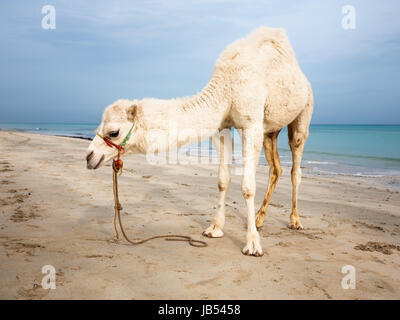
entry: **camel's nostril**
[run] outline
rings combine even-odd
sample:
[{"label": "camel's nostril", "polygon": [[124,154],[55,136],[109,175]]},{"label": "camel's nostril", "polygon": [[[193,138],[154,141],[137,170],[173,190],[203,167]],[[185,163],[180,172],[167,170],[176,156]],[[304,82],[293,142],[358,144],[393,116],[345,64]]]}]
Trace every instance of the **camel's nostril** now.
[{"label": "camel's nostril", "polygon": [[92,150],[87,156],[86,159],[88,163],[93,157],[94,153]]}]

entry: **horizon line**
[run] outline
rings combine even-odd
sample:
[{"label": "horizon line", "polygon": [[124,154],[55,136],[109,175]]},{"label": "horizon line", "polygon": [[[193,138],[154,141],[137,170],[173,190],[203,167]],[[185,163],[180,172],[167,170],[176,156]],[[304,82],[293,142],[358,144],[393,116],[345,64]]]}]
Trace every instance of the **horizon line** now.
[{"label": "horizon line", "polygon": [[[1,121],[0,124],[52,124],[94,124],[99,122],[88,122],[86,121],[82,122],[66,121],[68,122],[54,121],[44,121],[40,122],[36,121],[28,122],[30,121],[14,122],[5,122]],[[311,122],[310,125],[400,125],[400,123],[335,123],[319,122],[315,123]]]}]

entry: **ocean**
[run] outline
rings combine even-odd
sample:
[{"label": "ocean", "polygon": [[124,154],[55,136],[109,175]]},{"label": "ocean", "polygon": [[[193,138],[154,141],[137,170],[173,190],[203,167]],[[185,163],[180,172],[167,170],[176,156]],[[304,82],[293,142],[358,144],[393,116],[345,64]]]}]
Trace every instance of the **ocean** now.
[{"label": "ocean", "polygon": [[[303,157],[302,166],[317,174],[347,175],[376,177],[385,176],[400,176],[400,125],[327,125],[315,124],[310,126],[310,134],[306,143]],[[0,129],[7,130],[20,131],[85,138],[93,138],[98,124],[94,123],[0,123]],[[282,166],[291,166],[291,155],[287,135],[287,128],[281,131],[278,140],[278,147]],[[215,150],[207,143],[191,145],[188,149],[191,155],[216,155]],[[234,159],[241,159],[241,143],[238,133],[234,130]],[[259,164],[266,164],[263,153]]]}]

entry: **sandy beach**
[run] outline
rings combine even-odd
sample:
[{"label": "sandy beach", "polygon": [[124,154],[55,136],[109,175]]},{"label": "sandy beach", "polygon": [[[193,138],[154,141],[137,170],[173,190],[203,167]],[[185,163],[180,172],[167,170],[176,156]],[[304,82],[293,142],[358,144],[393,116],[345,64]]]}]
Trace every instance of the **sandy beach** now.
[{"label": "sandy beach", "polygon": [[[291,207],[290,168],[286,167],[274,193],[264,226],[260,231],[261,241],[265,254],[260,258],[243,256],[241,252],[246,236],[246,218],[245,205],[241,192],[239,175],[233,175],[227,198],[225,236],[220,239],[207,239],[201,235],[213,216],[217,202],[217,165],[152,165],[146,162],[145,156],[131,156],[125,159],[124,172],[120,180],[120,199],[124,208],[122,216],[126,230],[132,239],[167,233],[182,233],[207,242],[207,248],[194,248],[183,242],[170,242],[159,239],[137,246],[128,245],[124,240],[114,243],[112,183],[110,164],[93,172],[86,169],[85,157],[88,140],[16,132],[0,131],[0,299],[400,299],[400,190],[374,178],[337,176],[316,176],[304,170],[299,199],[300,213],[305,230],[298,231],[287,229]],[[267,187],[268,167],[259,166],[257,172],[256,206],[260,205]],[[56,270],[56,290],[46,290],[41,287],[43,265],[53,265]],[[356,289],[342,289],[342,266],[352,265],[356,271]]]}]

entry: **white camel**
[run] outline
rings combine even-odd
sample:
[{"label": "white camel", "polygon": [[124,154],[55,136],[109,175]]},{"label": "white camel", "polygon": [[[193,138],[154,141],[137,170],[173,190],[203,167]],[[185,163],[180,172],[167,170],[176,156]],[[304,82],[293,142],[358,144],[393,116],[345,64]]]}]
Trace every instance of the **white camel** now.
[{"label": "white camel", "polygon": [[[155,99],[131,100],[119,100],[107,107],[104,111],[98,133],[108,138],[117,144],[121,143],[132,128],[132,133],[126,144],[125,150],[130,153],[143,153],[168,151],[173,146],[178,147],[193,141],[198,141],[200,132],[217,133],[224,129],[234,127],[241,130],[243,161],[242,191],[247,207],[248,222],[247,241],[242,251],[246,255],[261,256],[263,253],[257,228],[262,226],[271,197],[282,171],[277,148],[277,137],[282,128],[288,126],[289,145],[291,149],[293,165],[291,173],[292,187],[292,208],[289,227],[295,229],[302,229],[297,207],[297,197],[301,176],[300,166],[304,145],[308,135],[313,108],[313,97],[311,87],[299,66],[293,50],[284,31],[280,29],[260,27],[244,38],[236,41],[227,47],[218,59],[209,82],[202,91],[191,97],[166,100]],[[225,220],[224,212],[226,193],[230,183],[230,174],[228,161],[224,161],[227,145],[222,139],[212,139],[220,156],[218,187],[219,193],[217,210],[211,225],[202,233],[209,237],[222,237]],[[255,174],[262,146],[269,165],[269,180],[267,192],[260,209],[255,214],[254,199],[256,189]],[[117,150],[109,147],[100,137],[96,136],[89,146],[87,156],[87,168],[94,169],[117,156]],[[176,134],[171,134],[171,123],[175,123]]]}]

